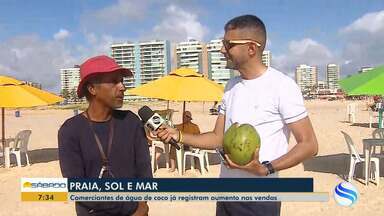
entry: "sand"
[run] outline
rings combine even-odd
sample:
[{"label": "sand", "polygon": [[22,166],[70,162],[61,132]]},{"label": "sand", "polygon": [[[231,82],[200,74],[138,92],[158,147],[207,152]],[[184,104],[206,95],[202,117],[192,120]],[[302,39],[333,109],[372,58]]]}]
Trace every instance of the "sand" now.
[{"label": "sand", "polygon": [[[307,101],[306,105],[319,142],[319,152],[316,157],[290,169],[280,172],[280,176],[287,177],[314,177],[314,188],[316,192],[328,192],[330,196],[329,202],[324,203],[316,202],[307,203],[287,202],[282,205],[282,215],[367,215],[382,215],[384,211],[384,191],[381,184],[378,188],[374,183],[367,186],[361,183],[362,171],[362,166],[358,166],[356,172],[359,179],[352,182],[357,188],[360,194],[359,199],[353,207],[342,207],[336,204],[333,198],[333,189],[339,182],[343,181],[342,177],[347,174],[349,165],[349,153],[343,137],[340,131],[344,131],[351,135],[360,153],[362,153],[362,138],[371,138],[371,134],[374,128],[368,128],[369,115],[364,102],[357,102],[359,105],[355,124],[346,122],[346,105],[351,101]],[[32,129],[32,133],[29,148],[29,154],[32,166],[14,167],[7,169],[0,167],[0,215],[75,215],[74,208],[74,203],[54,203],[20,202],[20,177],[61,177],[57,153],[57,132],[60,126],[65,120],[73,115],[73,110],[51,109],[21,109],[21,118],[16,118],[13,110],[6,110],[6,137],[14,136],[20,129]],[[185,216],[200,215],[215,215],[215,203],[211,202],[166,203],[160,202],[150,202],[150,215],[181,215]],[[214,126],[216,117],[209,115],[208,110],[213,103],[187,103],[187,109],[193,113],[193,121],[198,124],[203,132],[211,130]],[[158,102],[145,102],[141,103],[128,104],[124,107],[136,112],[138,108],[145,104],[154,109],[166,109],[166,103]],[[168,177],[181,177],[176,173],[169,173],[165,167],[164,160],[161,160],[160,167],[155,174],[155,178]],[[216,178],[219,174],[219,165],[212,154],[210,171],[205,177]],[[188,169],[184,177],[190,177],[197,178],[202,177],[199,172]],[[182,110],[182,103],[171,103],[170,108],[177,110]],[[174,122],[178,124],[181,120],[181,111],[174,113]],[[294,146],[294,138],[290,139],[290,149]],[[381,162],[381,177],[384,173],[384,164]],[[383,176],[380,183],[384,184]]]}]

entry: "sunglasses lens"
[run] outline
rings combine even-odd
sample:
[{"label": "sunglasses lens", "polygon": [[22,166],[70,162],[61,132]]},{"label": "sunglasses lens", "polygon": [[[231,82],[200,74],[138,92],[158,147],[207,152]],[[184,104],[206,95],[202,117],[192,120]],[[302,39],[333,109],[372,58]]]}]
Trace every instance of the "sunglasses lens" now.
[{"label": "sunglasses lens", "polygon": [[230,42],[225,40],[223,40],[222,43],[225,48],[225,49],[229,50],[231,47],[230,46]]}]

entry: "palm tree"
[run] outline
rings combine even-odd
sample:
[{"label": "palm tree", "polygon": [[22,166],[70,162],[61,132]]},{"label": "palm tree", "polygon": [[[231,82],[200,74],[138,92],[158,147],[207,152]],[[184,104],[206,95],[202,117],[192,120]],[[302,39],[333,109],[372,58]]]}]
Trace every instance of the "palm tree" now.
[{"label": "palm tree", "polygon": [[69,99],[74,102],[78,102],[79,98],[78,98],[76,89],[74,88],[70,91],[69,95]]},{"label": "palm tree", "polygon": [[66,99],[69,99],[70,97],[70,93],[67,89],[63,89],[61,92],[60,96],[61,94],[61,98],[62,97]]}]

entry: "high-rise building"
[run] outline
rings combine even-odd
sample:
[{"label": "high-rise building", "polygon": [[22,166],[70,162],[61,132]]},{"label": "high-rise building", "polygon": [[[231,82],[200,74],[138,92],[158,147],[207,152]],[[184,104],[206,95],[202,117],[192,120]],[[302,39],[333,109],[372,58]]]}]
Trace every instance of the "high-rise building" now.
[{"label": "high-rise building", "polygon": [[314,87],[317,86],[318,73],[317,68],[316,66],[310,66],[303,64],[300,65],[296,67],[296,72],[295,76],[297,84],[299,85],[302,91],[305,91],[310,90]]},{"label": "high-rise building", "polygon": [[[167,74],[171,69],[171,65],[170,46],[170,42],[165,40],[152,40],[154,41],[149,41],[137,43],[128,42],[126,43],[120,43],[111,45],[111,55],[120,66],[130,69],[134,74],[134,76],[129,78],[125,78],[124,81],[125,86],[129,89],[146,83],[157,79]],[[126,100],[139,98],[140,97],[130,95],[126,95],[124,99]]]},{"label": "high-rise building", "polygon": [[367,72],[373,69],[373,67],[364,66],[366,67],[361,67],[360,71],[357,73],[362,73]]},{"label": "high-rise building", "polygon": [[120,43],[112,44],[111,47],[111,57],[115,59],[116,63],[120,65],[122,67],[130,69],[134,74],[134,75],[135,76],[131,77],[124,78],[124,84],[128,89],[134,87],[138,84],[139,80],[138,74],[140,74],[139,55],[139,46],[131,42],[126,42],[124,43]]},{"label": "high-rise building", "polygon": [[202,55],[202,69],[201,73],[206,77],[208,77],[208,70],[209,66],[208,59],[207,44],[203,44]]},{"label": "high-rise building", "polygon": [[326,81],[321,81],[319,80],[317,84],[317,88],[318,90],[322,90],[327,89],[327,86]]},{"label": "high-rise building", "polygon": [[335,64],[328,64],[327,67],[326,73],[327,87],[330,89],[339,89],[339,85],[338,83],[340,76],[340,69],[339,65]]},{"label": "high-rise building", "polygon": [[210,79],[220,84],[221,84],[225,85],[230,78],[234,76],[233,70],[229,69],[226,69],[226,66],[227,62],[225,57],[220,51],[222,47],[222,43],[221,40],[212,40],[207,44],[208,60],[208,75],[209,79]]},{"label": "high-rise building", "polygon": [[268,67],[271,66],[271,62],[272,56],[271,52],[268,50],[264,50],[262,54],[262,62],[264,65]]},{"label": "high-rise building", "polygon": [[78,66],[73,66],[75,67],[71,68],[60,69],[61,83],[61,93],[65,92],[69,93],[77,90],[77,87],[80,81],[80,67]]},{"label": "high-rise building", "polygon": [[183,67],[191,68],[201,73],[203,73],[203,44],[200,42],[196,40],[191,39],[186,42],[182,42],[178,44],[177,44],[176,48],[177,62],[177,66],[178,68]]},{"label": "high-rise building", "polygon": [[140,79],[140,83],[143,84],[157,79],[169,73],[171,70],[170,41],[155,41],[143,42],[139,44],[140,48],[140,72],[141,70]]}]

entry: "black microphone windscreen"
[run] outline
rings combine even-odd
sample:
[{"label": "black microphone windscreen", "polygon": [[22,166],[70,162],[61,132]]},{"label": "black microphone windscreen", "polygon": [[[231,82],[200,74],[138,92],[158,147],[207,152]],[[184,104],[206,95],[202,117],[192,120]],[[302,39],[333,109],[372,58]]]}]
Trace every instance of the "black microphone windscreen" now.
[{"label": "black microphone windscreen", "polygon": [[154,114],[154,113],[148,106],[144,106],[138,110],[138,115],[139,115],[143,122],[147,122]]}]

